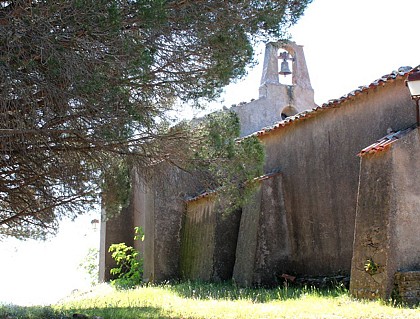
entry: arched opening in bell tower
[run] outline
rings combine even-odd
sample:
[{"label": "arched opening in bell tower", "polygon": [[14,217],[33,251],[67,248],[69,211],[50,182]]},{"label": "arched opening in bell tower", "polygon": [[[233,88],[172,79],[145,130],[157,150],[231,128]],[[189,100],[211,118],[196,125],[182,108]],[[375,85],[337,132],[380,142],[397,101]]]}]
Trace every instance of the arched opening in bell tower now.
[{"label": "arched opening in bell tower", "polygon": [[286,119],[286,118],[297,114],[298,112],[298,110],[294,107],[291,105],[289,105],[285,107],[281,110],[281,118],[282,120]]}]

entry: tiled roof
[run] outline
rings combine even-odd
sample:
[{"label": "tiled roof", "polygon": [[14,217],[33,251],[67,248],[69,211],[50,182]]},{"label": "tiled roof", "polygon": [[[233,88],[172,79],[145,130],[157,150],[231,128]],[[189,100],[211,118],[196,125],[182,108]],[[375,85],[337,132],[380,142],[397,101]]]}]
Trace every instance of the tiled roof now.
[{"label": "tiled roof", "polygon": [[[360,86],[355,90],[337,99],[333,99],[319,106],[299,113],[293,116],[288,117],[284,120],[277,122],[271,126],[268,126],[260,130],[242,138],[239,140],[252,136],[261,136],[266,135],[275,130],[288,126],[317,115],[320,113],[329,109],[340,107],[341,104],[360,94],[394,80],[400,78],[404,78],[412,71],[412,67],[400,67],[399,69],[383,76],[369,84],[364,86]],[[357,155],[361,156],[367,153],[376,152],[382,150],[396,140],[407,134],[407,133],[414,128],[411,128],[394,133],[391,133],[375,143],[364,149]],[[217,193],[219,190],[205,191],[197,196],[185,198],[187,202],[195,201]],[[255,179],[260,180],[270,178],[279,172],[264,175]]]},{"label": "tiled roof", "polygon": [[363,155],[376,153],[385,149],[389,147],[391,144],[407,134],[415,128],[417,126],[413,126],[406,129],[391,133],[380,139],[374,143],[360,151],[360,153],[356,155],[360,156],[364,156]]},{"label": "tiled roof", "polygon": [[185,199],[186,202],[193,202],[201,199],[206,198],[212,195],[214,195],[218,193],[218,192],[217,188],[216,190],[206,191],[196,196],[187,196]]},{"label": "tiled roof", "polygon": [[[205,198],[209,196],[217,194],[221,189],[220,188],[215,190],[206,191],[196,196],[191,197],[187,197],[185,200],[186,202],[190,202],[197,201],[197,200]],[[280,174],[279,168],[271,172],[261,176],[254,178],[254,181],[262,181],[273,177],[279,174]]]},{"label": "tiled roof", "polygon": [[387,74],[367,85],[358,87],[357,89],[337,99],[333,99],[321,105],[316,107],[299,113],[293,116],[291,116],[270,126],[263,128],[260,130],[249,135],[250,136],[262,136],[267,134],[272,131],[285,127],[317,115],[319,113],[326,110],[338,107],[344,102],[345,102],[356,96],[374,88],[385,85],[385,83],[389,82],[398,78],[405,78],[408,73],[410,73],[411,69],[410,67],[401,67],[398,71],[394,71],[389,74]]}]

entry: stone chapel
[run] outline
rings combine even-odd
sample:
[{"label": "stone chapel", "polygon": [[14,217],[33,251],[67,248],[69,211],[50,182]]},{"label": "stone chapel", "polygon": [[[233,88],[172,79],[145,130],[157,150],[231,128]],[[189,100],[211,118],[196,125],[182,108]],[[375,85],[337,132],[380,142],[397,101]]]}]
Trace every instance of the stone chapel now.
[{"label": "stone chapel", "polygon": [[[222,217],[223,206],[217,199],[217,191],[195,196],[190,179],[174,167],[167,167],[168,177],[165,181],[143,180],[141,173],[133,174],[134,184],[130,205],[114,218],[102,221],[101,234],[100,273],[101,280],[109,280],[109,270],[113,265],[107,248],[113,243],[124,242],[140,250],[144,260],[144,280],[157,282],[178,278],[209,281],[233,280],[241,286],[281,284],[285,273],[294,276],[327,276],[340,275],[351,276],[350,290],[356,297],[371,298],[388,298],[401,277],[414,276],[418,288],[420,265],[420,137],[416,121],[416,109],[404,81],[412,69],[407,67],[392,72],[337,99],[331,100],[320,106],[316,105],[302,46],[292,42],[267,43],[258,99],[246,103],[241,103],[229,109],[240,118],[242,139],[252,135],[258,137],[266,151],[265,174],[258,178],[259,184],[250,203],[226,217]],[[133,228],[141,225],[145,234],[145,242],[133,242]],[[278,72],[291,73],[292,85],[281,84]],[[366,271],[368,261],[377,266],[375,272]],[[290,71],[284,63],[289,61],[293,64]]]}]

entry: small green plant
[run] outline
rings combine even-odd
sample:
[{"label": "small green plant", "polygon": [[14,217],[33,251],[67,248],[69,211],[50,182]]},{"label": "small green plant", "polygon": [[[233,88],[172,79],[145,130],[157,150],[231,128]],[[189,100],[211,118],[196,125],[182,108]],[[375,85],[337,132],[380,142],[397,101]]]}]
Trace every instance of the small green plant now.
[{"label": "small green plant", "polygon": [[144,241],[144,235],[145,237],[143,229],[140,227],[136,227],[134,228],[135,234],[134,239],[135,241],[138,240]]},{"label": "small green plant", "polygon": [[83,260],[79,265],[79,267],[83,269],[87,274],[91,282],[89,283],[93,286],[97,284],[98,283],[99,273],[99,250],[96,248],[89,248],[88,252]]},{"label": "small green plant", "polygon": [[379,269],[380,269],[380,265],[374,262],[372,258],[368,258],[370,259],[367,259],[364,265],[364,269],[368,274],[373,275],[377,273],[378,273]]},{"label": "small green plant", "polygon": [[[111,284],[117,287],[122,288],[130,288],[135,286],[141,284],[143,275],[143,261],[140,257],[140,254],[137,250],[130,246],[128,246],[124,243],[119,243],[117,244],[112,244],[109,248],[109,252],[112,253],[111,257],[115,260],[117,267],[111,269],[109,274],[114,275],[115,279],[111,281]],[[144,233],[140,227],[135,227],[135,240],[144,240]]]}]

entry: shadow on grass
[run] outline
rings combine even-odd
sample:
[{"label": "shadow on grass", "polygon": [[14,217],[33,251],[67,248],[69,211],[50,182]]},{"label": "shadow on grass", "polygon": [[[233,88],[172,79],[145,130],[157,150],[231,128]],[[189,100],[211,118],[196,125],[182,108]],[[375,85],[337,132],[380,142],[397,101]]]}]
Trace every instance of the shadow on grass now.
[{"label": "shadow on grass", "polygon": [[[123,307],[103,308],[99,308],[83,309],[78,312],[86,315],[90,318],[94,318],[95,316],[100,317],[104,319],[127,319],[148,318],[152,318],[167,319],[172,318],[163,313],[162,309],[155,307],[146,306],[144,307]],[[73,309],[72,312],[76,312],[78,310]]]},{"label": "shadow on grass", "polygon": [[124,307],[102,308],[76,309],[71,309],[64,311],[56,310],[50,307],[42,307],[38,306],[30,307],[25,307],[9,305],[3,306],[0,305],[0,319],[71,319],[75,318],[82,319],[100,318],[107,319],[139,319],[143,318],[162,319],[166,319],[173,318],[163,314],[161,308],[151,307]]},{"label": "shadow on grass", "polygon": [[344,287],[337,286],[339,287],[328,289],[320,289],[312,287],[296,287],[288,285],[279,286],[274,288],[243,288],[231,283],[205,283],[196,281],[194,282],[185,282],[169,286],[169,289],[183,298],[190,298],[194,299],[207,300],[211,299],[216,300],[220,299],[227,300],[249,300],[253,302],[263,303],[278,300],[284,300],[297,299],[305,295],[329,297],[337,297],[348,293]]}]

